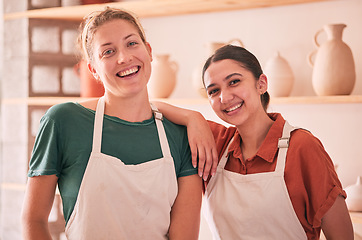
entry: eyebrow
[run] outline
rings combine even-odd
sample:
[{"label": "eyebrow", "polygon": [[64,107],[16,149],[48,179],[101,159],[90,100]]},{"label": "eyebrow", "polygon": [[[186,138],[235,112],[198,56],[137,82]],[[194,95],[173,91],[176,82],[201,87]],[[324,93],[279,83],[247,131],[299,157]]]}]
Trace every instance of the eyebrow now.
[{"label": "eyebrow", "polygon": [[[132,33],[130,34],[125,37],[124,36],[124,40],[126,40],[131,37],[138,34]],[[102,47],[107,46],[113,44],[111,42],[107,42],[103,44],[99,47]]]},{"label": "eyebrow", "polygon": [[[243,75],[239,73],[232,73],[228,75],[227,75],[223,81],[225,81],[231,78],[236,75],[237,76],[238,76],[242,77]],[[215,84],[211,84],[207,86],[206,89],[206,90],[211,87],[215,86]]]}]

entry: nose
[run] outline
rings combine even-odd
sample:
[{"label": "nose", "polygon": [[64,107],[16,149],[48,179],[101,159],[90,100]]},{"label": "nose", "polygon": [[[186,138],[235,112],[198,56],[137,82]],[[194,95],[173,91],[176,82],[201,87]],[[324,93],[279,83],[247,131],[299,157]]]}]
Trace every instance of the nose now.
[{"label": "nose", "polygon": [[233,96],[231,92],[226,90],[222,91],[221,91],[219,96],[220,98],[220,102],[223,103],[227,103],[233,99]]},{"label": "nose", "polygon": [[118,51],[117,62],[119,64],[127,63],[127,62],[131,61],[132,57],[132,55],[126,50],[123,49]]}]

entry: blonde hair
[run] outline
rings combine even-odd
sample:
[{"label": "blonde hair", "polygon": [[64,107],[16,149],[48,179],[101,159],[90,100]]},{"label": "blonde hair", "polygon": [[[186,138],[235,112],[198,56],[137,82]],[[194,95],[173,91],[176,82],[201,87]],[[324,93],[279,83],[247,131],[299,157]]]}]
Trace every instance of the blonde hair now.
[{"label": "blonde hair", "polygon": [[80,26],[80,33],[78,39],[78,44],[82,54],[83,59],[87,60],[88,62],[92,62],[93,58],[92,42],[94,35],[99,27],[108,22],[115,19],[120,19],[125,20],[135,26],[143,42],[146,43],[146,40],[144,30],[138,19],[136,15],[128,11],[114,8],[106,7],[106,10],[93,12],[86,16]]}]

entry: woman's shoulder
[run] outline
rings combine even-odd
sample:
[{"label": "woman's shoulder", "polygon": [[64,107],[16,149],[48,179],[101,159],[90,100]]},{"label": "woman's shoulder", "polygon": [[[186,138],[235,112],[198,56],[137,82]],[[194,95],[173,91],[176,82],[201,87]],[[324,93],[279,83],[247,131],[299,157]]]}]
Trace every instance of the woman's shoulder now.
[{"label": "woman's shoulder", "polygon": [[171,121],[164,117],[163,118],[163,124],[165,128],[165,131],[170,134],[177,136],[184,134],[187,134],[187,127],[182,125],[177,124]]},{"label": "woman's shoulder", "polygon": [[51,106],[46,112],[45,116],[50,117],[54,117],[63,116],[64,114],[68,114],[77,110],[78,108],[79,110],[78,104],[74,102],[64,102],[66,103],[62,103]]},{"label": "woman's shoulder", "polygon": [[292,154],[294,159],[298,159],[305,165],[311,164],[314,165],[319,165],[324,166],[327,162],[329,166],[332,162],[329,155],[325,149],[321,141],[309,131],[304,129],[298,129],[292,132],[288,151]]},{"label": "woman's shoulder", "polygon": [[294,145],[296,145],[304,149],[308,148],[312,146],[318,145],[322,146],[322,144],[320,140],[308,130],[307,129],[299,128],[298,128],[291,133],[291,137],[290,142]]},{"label": "woman's shoulder", "polygon": [[80,104],[76,102],[64,102],[66,103],[62,103],[51,106],[46,112],[42,118],[44,120],[51,120],[56,122],[68,120],[73,120],[79,116],[83,116],[88,118],[91,115],[93,115],[92,110],[87,108]]}]

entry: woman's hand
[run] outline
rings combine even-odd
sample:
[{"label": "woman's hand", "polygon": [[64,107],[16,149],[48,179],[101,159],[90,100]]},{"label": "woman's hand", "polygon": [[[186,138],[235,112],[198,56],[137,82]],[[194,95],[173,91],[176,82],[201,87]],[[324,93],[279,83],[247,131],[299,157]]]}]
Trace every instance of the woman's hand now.
[{"label": "woman's hand", "polygon": [[209,176],[209,174],[214,175],[218,164],[218,158],[215,141],[212,133],[207,122],[201,114],[195,111],[192,118],[188,121],[187,128],[188,137],[192,155],[192,163],[195,168],[198,160],[198,170],[199,176],[206,180]]},{"label": "woman's hand", "polygon": [[212,133],[207,122],[202,114],[196,111],[186,109],[173,106],[163,102],[154,102],[154,104],[165,117],[171,121],[177,124],[187,126],[187,130],[189,142],[190,147],[192,155],[192,163],[195,168],[198,166],[198,172],[199,176],[206,180],[209,176],[209,174],[213,175],[216,171],[218,163],[218,158],[215,141]]}]

